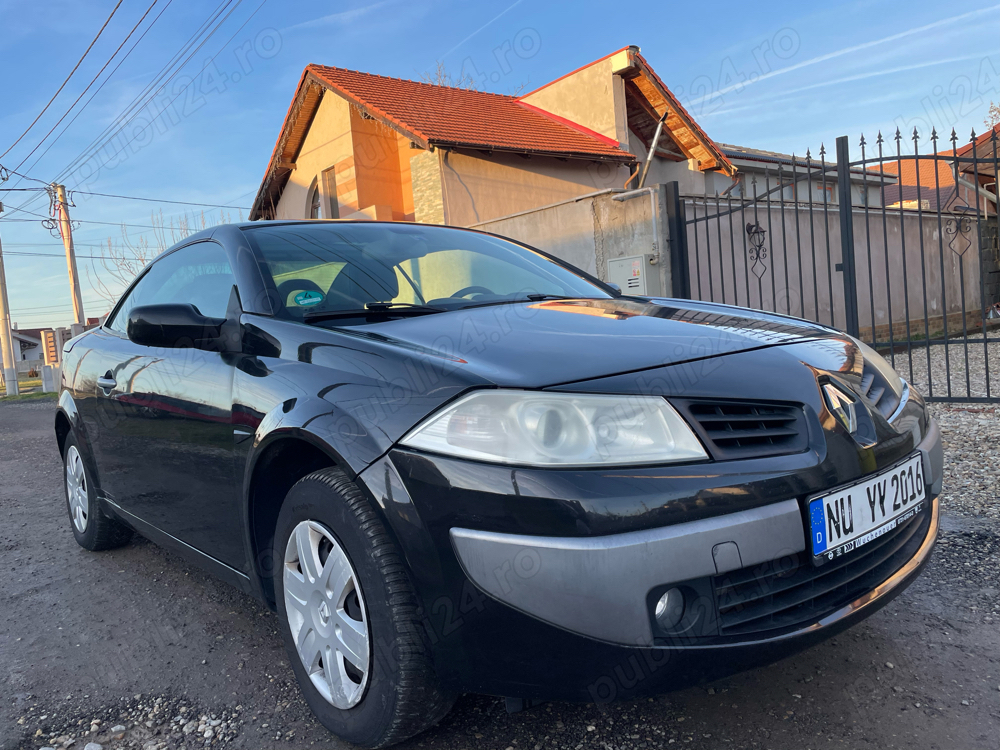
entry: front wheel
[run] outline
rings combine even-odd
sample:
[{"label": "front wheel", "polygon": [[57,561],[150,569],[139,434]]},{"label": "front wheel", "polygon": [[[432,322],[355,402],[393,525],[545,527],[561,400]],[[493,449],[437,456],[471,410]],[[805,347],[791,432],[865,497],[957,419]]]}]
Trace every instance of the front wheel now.
[{"label": "front wheel", "polygon": [[441,691],[432,667],[426,635],[417,613],[417,599],[400,554],[372,507],[351,480],[338,469],[324,469],[303,478],[290,490],[279,513],[272,553],[276,563],[273,576],[277,607],[291,664],[308,704],[324,726],[342,739],[366,747],[385,747],[409,738],[439,721],[451,707],[453,697]]}]

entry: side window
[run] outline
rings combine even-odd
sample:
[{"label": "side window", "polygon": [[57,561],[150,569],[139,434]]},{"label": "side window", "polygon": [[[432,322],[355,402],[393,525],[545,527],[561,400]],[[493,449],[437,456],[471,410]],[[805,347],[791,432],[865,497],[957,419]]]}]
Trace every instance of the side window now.
[{"label": "side window", "polygon": [[154,263],[122,302],[110,324],[110,328],[124,335],[127,331],[128,316],[133,307],[144,305],[174,303],[186,303],[194,305],[203,316],[225,318],[235,280],[226,254],[221,246],[213,242],[201,242],[178,250]]}]

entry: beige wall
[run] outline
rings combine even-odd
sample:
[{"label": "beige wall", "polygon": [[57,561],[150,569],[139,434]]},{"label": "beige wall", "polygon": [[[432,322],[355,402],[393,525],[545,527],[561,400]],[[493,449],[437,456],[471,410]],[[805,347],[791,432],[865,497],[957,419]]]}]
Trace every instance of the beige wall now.
[{"label": "beige wall", "polygon": [[[276,208],[276,219],[301,219],[307,217],[307,205],[309,191],[315,180],[323,182],[322,171],[335,167],[339,162],[354,157],[350,125],[350,106],[347,101],[329,92],[325,92],[311,126],[296,161],[296,168],[291,174]],[[323,185],[325,210],[331,197]],[[337,179],[337,188],[342,187],[342,174],[338,170]]]},{"label": "beige wall", "polygon": [[350,125],[353,143],[355,171],[357,183],[357,206],[362,210],[374,206],[380,219],[384,217],[394,220],[412,220],[412,209],[407,213],[402,190],[401,161],[398,148],[399,136],[394,130],[374,119],[364,117],[358,108],[350,107]]},{"label": "beige wall", "polygon": [[441,156],[445,223],[464,226],[554,203],[612,187],[621,187],[628,176],[628,167],[613,163],[588,161],[576,159],[562,160],[549,157],[533,157],[527,159],[517,155],[496,153],[490,156],[438,151]]},{"label": "beige wall", "polygon": [[[721,175],[727,186],[732,182],[724,173],[704,172],[698,168],[697,160],[693,159],[681,161],[675,161],[655,155],[645,181],[646,186],[677,181],[679,188],[682,193],[695,195],[714,194],[711,190],[707,191],[707,181],[713,180],[716,174]],[[649,152],[643,143],[638,137],[634,137],[631,142],[631,151],[635,154],[638,161],[640,172]],[[637,177],[633,185],[638,185]]]},{"label": "beige wall", "polygon": [[621,52],[568,75],[522,98],[524,102],[571,121],[621,143],[627,149],[629,145],[626,114],[624,80],[614,72],[627,64],[627,52]]}]

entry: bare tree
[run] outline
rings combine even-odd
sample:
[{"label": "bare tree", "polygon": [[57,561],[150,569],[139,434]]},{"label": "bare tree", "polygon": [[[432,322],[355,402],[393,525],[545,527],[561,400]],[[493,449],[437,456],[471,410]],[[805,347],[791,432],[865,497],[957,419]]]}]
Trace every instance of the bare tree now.
[{"label": "bare tree", "polygon": [[[121,238],[118,242],[109,237],[99,253],[99,260],[92,260],[86,270],[89,283],[94,291],[113,306],[126,288],[148,263],[165,250],[188,236],[211,226],[232,222],[232,215],[228,212],[220,210],[218,216],[206,216],[205,212],[188,214],[167,220],[161,211],[151,214],[152,229],[134,236],[129,234],[127,226],[123,224],[121,228]],[[243,220],[242,211],[238,211],[238,222]]]},{"label": "bare tree", "polygon": [[470,74],[460,73],[457,77],[448,71],[443,61],[437,60],[435,67],[432,71],[422,73],[419,78],[422,82],[434,85],[470,90],[481,90],[475,80]]},{"label": "bare tree", "polygon": [[987,128],[993,128],[1000,124],[1000,104],[991,101],[987,112],[987,116],[984,122]]}]

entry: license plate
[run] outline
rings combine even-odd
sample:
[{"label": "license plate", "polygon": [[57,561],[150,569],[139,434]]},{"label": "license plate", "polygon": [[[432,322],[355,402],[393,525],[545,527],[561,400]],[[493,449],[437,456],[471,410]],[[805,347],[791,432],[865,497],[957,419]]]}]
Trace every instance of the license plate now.
[{"label": "license plate", "polygon": [[852,551],[891,531],[921,511],[925,497],[922,460],[919,453],[893,468],[861,482],[810,500],[809,507],[813,555],[831,559]]}]

